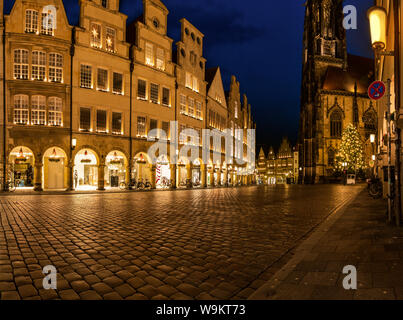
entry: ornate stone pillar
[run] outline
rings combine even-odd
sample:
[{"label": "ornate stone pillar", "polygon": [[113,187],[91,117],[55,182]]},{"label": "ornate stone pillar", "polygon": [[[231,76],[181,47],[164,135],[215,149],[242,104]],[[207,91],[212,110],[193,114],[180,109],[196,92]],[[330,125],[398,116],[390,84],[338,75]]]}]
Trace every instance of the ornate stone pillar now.
[{"label": "ornate stone pillar", "polygon": [[213,167],[210,174],[210,183],[211,187],[213,187],[214,189],[215,185],[215,168],[213,165]]},{"label": "ornate stone pillar", "polygon": [[37,162],[35,163],[34,180],[34,191],[38,191],[39,192],[43,191],[42,184],[42,173],[43,163],[41,162]]},{"label": "ornate stone pillar", "polygon": [[105,171],[105,164],[100,164],[98,167],[98,189],[96,190],[103,191],[105,190]]}]

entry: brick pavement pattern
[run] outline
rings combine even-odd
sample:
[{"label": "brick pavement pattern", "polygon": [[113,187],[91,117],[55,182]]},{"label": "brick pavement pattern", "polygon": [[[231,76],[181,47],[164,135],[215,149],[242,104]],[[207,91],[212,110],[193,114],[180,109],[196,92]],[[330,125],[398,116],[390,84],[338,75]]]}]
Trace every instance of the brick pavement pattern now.
[{"label": "brick pavement pattern", "polygon": [[[311,247],[295,265],[291,260],[283,268],[250,298],[253,299],[286,300],[292,299],[299,300],[386,300],[403,299],[403,230],[392,225],[388,225],[386,221],[386,200],[372,200],[364,190],[343,212],[337,220],[318,237],[317,241],[307,245]],[[343,285],[343,279],[347,276],[342,273],[344,267],[350,265],[355,266],[357,270],[358,290],[344,290]]]},{"label": "brick pavement pattern", "polygon": [[[357,187],[331,186],[280,186],[276,187],[253,187],[233,189],[217,189],[163,192],[80,195],[51,195],[19,196],[0,195],[0,299],[16,300],[20,299],[35,300],[62,299],[66,300],[171,299],[246,299],[278,270],[278,261],[317,225],[324,221],[336,206],[355,197],[362,189]],[[44,290],[42,268],[48,265],[56,266],[58,273],[58,290]]]}]

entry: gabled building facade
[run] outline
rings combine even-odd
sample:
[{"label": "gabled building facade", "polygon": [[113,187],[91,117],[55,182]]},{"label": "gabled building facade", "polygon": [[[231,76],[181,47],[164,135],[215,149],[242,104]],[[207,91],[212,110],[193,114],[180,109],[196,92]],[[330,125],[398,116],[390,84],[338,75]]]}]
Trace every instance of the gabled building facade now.
[{"label": "gabled building facade", "polygon": [[[230,85],[235,98],[228,107],[220,70],[206,71],[206,60],[203,56],[204,35],[186,19],[181,20],[181,39],[177,42],[175,57],[172,50],[173,40],[167,36],[169,11],[160,0],[143,0],[143,15],[126,28],[127,16],[119,11],[120,0],[83,0],[79,2],[80,15],[76,25],[69,24],[62,0],[46,0],[28,1],[16,0],[11,10],[0,23],[0,31],[5,30],[5,56],[0,60],[4,67],[0,66],[0,91],[5,89],[0,105],[2,182],[11,182],[19,188],[31,188],[37,190],[88,190],[123,187],[133,180],[147,182],[154,188],[183,187],[208,187],[251,183],[253,179],[248,177],[247,163],[230,169],[225,162],[225,143],[221,150],[211,150],[211,160],[215,151],[221,159],[218,163],[205,162],[200,158],[190,162],[185,159],[174,165],[171,159],[178,155],[182,146],[189,145],[201,149],[203,142],[201,131],[205,129],[216,129],[222,132],[233,122],[233,129],[253,129],[254,125],[249,104],[245,97],[243,106],[240,100],[239,83]],[[160,152],[156,161],[148,157],[148,151],[155,141],[168,141],[167,153]],[[234,148],[232,156],[245,159],[247,140],[243,140],[243,147]],[[177,142],[178,146],[171,155],[171,142]],[[171,123],[178,121],[178,128],[172,127]],[[194,140],[195,136],[200,136],[199,142]]]}]

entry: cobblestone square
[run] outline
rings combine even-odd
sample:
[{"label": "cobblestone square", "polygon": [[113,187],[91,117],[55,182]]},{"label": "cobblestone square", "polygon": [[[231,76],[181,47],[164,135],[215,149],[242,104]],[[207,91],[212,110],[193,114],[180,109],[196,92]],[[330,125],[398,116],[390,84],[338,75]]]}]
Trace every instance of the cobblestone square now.
[{"label": "cobblestone square", "polygon": [[[230,188],[168,192],[62,195],[0,195],[0,287],[1,299],[45,299],[86,300],[103,299],[107,300],[128,299],[246,299],[262,285],[280,268],[279,261],[317,226],[321,223],[339,206],[354,198],[361,191],[362,187],[322,186],[289,186]],[[58,273],[58,290],[44,290],[42,268],[49,265],[56,266]]]}]

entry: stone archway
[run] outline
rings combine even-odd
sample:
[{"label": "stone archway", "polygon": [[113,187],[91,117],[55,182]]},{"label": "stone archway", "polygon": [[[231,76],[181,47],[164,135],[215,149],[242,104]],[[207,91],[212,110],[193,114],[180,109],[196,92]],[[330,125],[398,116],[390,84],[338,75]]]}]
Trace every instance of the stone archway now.
[{"label": "stone archway", "polygon": [[64,150],[58,147],[51,147],[45,151],[43,158],[43,164],[42,185],[44,189],[55,190],[60,190],[68,188],[68,169],[69,171],[68,162],[68,158]]},{"label": "stone archway", "polygon": [[117,188],[122,182],[129,183],[128,168],[128,161],[126,156],[123,152],[116,150],[109,152],[106,158],[105,175],[105,186],[108,188]]},{"label": "stone archway", "polygon": [[75,154],[73,176],[74,186],[76,190],[95,190],[98,186],[98,169],[100,164],[98,154],[93,150],[88,148],[84,148]]},{"label": "stone archway", "polygon": [[9,172],[10,176],[10,180],[14,182],[15,186],[18,188],[34,188],[35,184],[35,158],[34,154],[30,148],[23,146],[20,146],[13,148],[9,155],[9,162],[10,168]]}]

